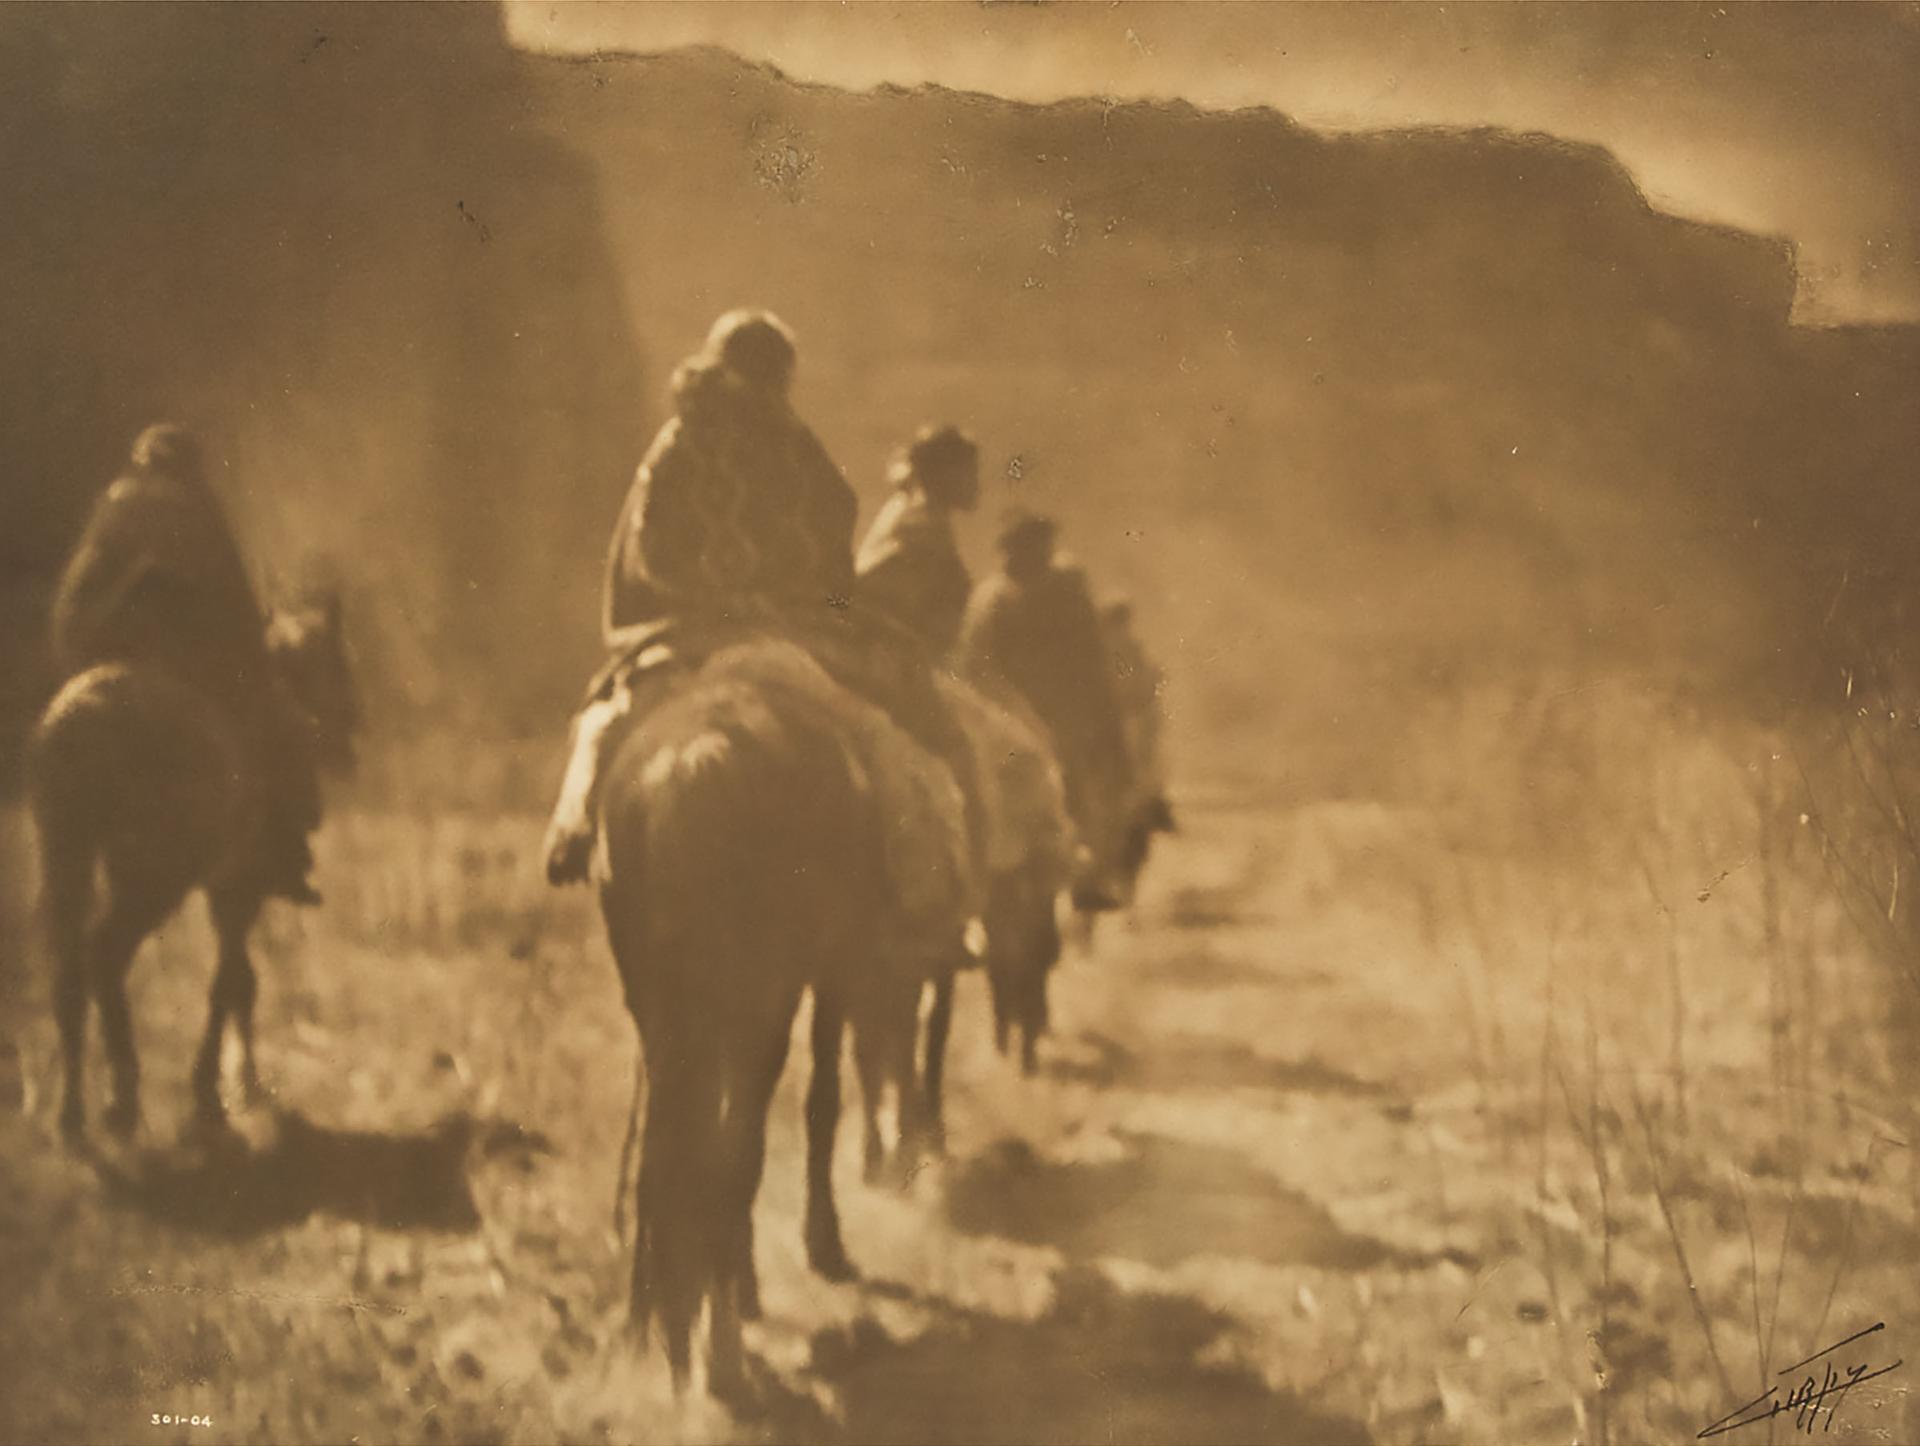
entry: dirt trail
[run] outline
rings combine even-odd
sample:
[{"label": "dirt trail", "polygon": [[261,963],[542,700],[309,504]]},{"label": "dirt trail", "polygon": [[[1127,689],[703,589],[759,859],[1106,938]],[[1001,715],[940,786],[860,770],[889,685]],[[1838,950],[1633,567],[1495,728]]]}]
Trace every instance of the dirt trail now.
[{"label": "dirt trail", "polygon": [[[528,874],[539,822],[346,817],[327,839],[327,910],[272,919],[262,938],[262,1059],[273,1097],[240,1117],[245,1148],[175,1146],[208,974],[198,917],[174,924],[135,971],[136,1006],[150,1098],[144,1147],[82,1159],[52,1145],[53,1039],[33,984],[17,1024],[26,1104],[0,1118],[0,1438],[11,1440],[314,1440],[1329,1441],[1567,1438],[1579,1412],[1564,1384],[1568,1346],[1510,1204],[1529,1171],[1473,1081],[1457,982],[1422,941],[1420,918],[1366,843],[1394,829],[1391,815],[1358,807],[1287,815],[1197,811],[1154,863],[1142,903],[1057,976],[1055,1038],[1031,1081],[992,1053],[981,980],[962,981],[950,1079],[951,1156],[895,1190],[861,1184],[853,1109],[843,1124],[839,1178],[847,1238],[864,1280],[832,1287],[806,1272],[799,1235],[801,1047],[776,1100],[757,1234],[767,1320],[752,1331],[761,1402],[736,1416],[704,1401],[673,1402],[662,1368],[622,1330],[626,1256],[612,1232],[612,1195],[636,1049],[586,901],[549,895]],[[1640,1408],[1661,1433],[1696,1406],[1655,1399]],[[210,1416],[209,1427],[153,1426],[154,1413]]]}]

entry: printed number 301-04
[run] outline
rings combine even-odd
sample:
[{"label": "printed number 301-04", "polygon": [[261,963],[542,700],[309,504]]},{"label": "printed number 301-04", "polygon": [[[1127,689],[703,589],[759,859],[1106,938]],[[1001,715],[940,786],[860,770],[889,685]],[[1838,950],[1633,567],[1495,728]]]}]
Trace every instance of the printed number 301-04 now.
[{"label": "printed number 301-04", "polygon": [[158,1413],[151,1413],[151,1424],[158,1426],[168,1426],[181,1425],[195,1427],[209,1427],[213,1424],[210,1416],[196,1415],[177,1415]]}]

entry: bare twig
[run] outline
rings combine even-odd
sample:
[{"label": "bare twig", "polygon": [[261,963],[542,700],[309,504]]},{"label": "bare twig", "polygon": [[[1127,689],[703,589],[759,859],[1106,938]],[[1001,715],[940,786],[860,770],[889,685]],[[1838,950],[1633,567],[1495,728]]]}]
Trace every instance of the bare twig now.
[{"label": "bare twig", "polygon": [[1540,1059],[1540,1083],[1537,1137],[1539,1147],[1534,1218],[1540,1238],[1543,1275],[1548,1295],[1549,1305],[1561,1346],[1563,1366],[1575,1357],[1569,1337],[1550,1222],[1547,1218],[1549,1125],[1550,1121],[1549,1080],[1554,1071],[1553,1005],[1555,992],[1554,951],[1550,949],[1547,956],[1548,964]]},{"label": "bare twig", "polygon": [[1749,1247],[1749,1275],[1754,1331],[1754,1346],[1756,1354],[1757,1378],[1761,1391],[1765,1390],[1769,1376],[1769,1366],[1763,1328],[1759,1294],[1757,1242],[1748,1197],[1739,1177],[1736,1173],[1733,1182],[1740,1208]]},{"label": "bare twig", "polygon": [[1665,951],[1670,995],[1670,1054],[1675,1095],[1676,1117],[1682,1132],[1688,1130],[1687,1081],[1684,1044],[1686,1029],[1685,1003],[1682,982],[1677,920],[1664,898],[1648,856],[1642,851],[1639,859],[1643,878],[1650,896],[1665,923],[1666,947]]},{"label": "bare twig", "polygon": [[[1852,1261],[1855,1222],[1865,1185],[1871,1174],[1875,1148],[1884,1144],[1904,1145],[1905,1142],[1897,1141],[1876,1134],[1871,1136],[1851,1195],[1843,1228],[1841,1244],[1817,1324],[1809,1341],[1823,1339],[1834,1301]],[[1810,1342],[1806,1349],[1810,1351],[1815,1349]]]},{"label": "bare twig", "polygon": [[1726,1400],[1738,1399],[1719,1351],[1711,1320],[1702,1300],[1666,1186],[1660,1162],[1661,1153],[1643,1094],[1636,1079],[1633,1083],[1634,1110],[1643,1133],[1656,1200],[1687,1292],[1688,1299]]},{"label": "bare twig", "polygon": [[1613,1238],[1609,1172],[1600,1106],[1600,1075],[1598,1043],[1589,1002],[1586,1012],[1588,1059],[1588,1112],[1590,1145],[1600,1205],[1602,1235],[1599,1350],[1607,1369],[1598,1383],[1596,1395],[1596,1440],[1600,1446],[1608,1446],[1612,1373],[1607,1354],[1612,1345],[1611,1314]]}]

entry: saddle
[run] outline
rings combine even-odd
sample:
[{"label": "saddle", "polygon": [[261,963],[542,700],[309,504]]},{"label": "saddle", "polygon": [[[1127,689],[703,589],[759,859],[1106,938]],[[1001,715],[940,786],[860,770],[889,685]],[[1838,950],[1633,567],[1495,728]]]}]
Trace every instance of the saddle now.
[{"label": "saddle", "polygon": [[669,616],[620,629],[609,635],[610,655],[590,680],[582,706],[606,701],[622,688],[637,694],[651,684],[698,667],[720,650],[752,642],[773,641],[792,643],[813,658],[835,681],[866,698],[893,692],[902,670],[923,668],[914,636],[888,616],[874,611],[858,616],[837,612],[810,619],[774,606],[749,600],[723,614]]},{"label": "saddle", "polygon": [[878,619],[852,620],[837,612],[813,620],[753,607],[721,616],[668,618],[627,629],[615,639],[615,651],[591,682],[582,718],[599,715],[590,726],[599,733],[623,716],[644,715],[665,692],[718,656],[824,701],[840,719],[847,748],[876,807],[897,897],[908,914],[932,918],[952,911],[956,899],[977,885],[978,869],[970,859],[974,804],[961,777],[972,778],[971,756],[956,767],[954,752],[969,745],[956,720],[950,739],[941,736],[933,712],[945,712],[927,664],[902,631],[888,629]]}]

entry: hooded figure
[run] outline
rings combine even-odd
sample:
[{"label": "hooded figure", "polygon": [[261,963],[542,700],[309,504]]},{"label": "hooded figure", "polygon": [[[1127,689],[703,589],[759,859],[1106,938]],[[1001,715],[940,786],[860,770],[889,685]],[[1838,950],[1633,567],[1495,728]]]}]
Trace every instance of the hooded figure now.
[{"label": "hooded figure", "polygon": [[58,589],[52,614],[54,656],[65,677],[105,662],[159,663],[226,702],[265,685],[264,616],[220,503],[205,480],[199,443],[184,428],[164,423],[142,433],[132,451],[129,471],[113,482],[95,506]]},{"label": "hooded figure", "polygon": [[975,589],[963,623],[960,653],[966,671],[976,678],[1005,684],[1023,697],[1051,733],[1064,773],[1069,811],[1084,833],[1091,833],[1097,816],[1123,794],[1129,774],[1126,742],[1110,673],[1106,640],[1084,572],[1054,553],[1055,523],[1045,517],[1018,509],[1007,518],[1000,536],[1004,567]]},{"label": "hooded figure", "polygon": [[807,649],[842,685],[880,705],[899,726],[948,765],[967,804],[970,840],[983,839],[970,745],[939,694],[930,667],[886,628],[867,625],[851,606],[857,497],[819,441],[787,400],[797,354],[790,331],[769,313],[741,310],[720,317],[701,351],[678,368],[672,384],[676,415],[665,424],[645,456],[617,523],[606,575],[602,633],[614,656],[574,724],[572,749],[546,844],[548,878],[556,884],[584,881],[591,862],[600,770],[622,720],[638,705],[632,683],[659,664],[696,662],[713,637],[744,627],[776,630]]},{"label": "hooded figure", "polygon": [[1109,666],[1128,748],[1131,769],[1135,784],[1157,798],[1164,789],[1160,743],[1162,716],[1161,692],[1166,676],[1150,658],[1133,629],[1133,608],[1128,598],[1109,598],[1100,611],[1107,646]]},{"label": "hooded figure", "polygon": [[945,658],[956,645],[973,583],[954,534],[953,513],[971,511],[978,504],[979,460],[977,444],[956,426],[924,427],[894,462],[891,478],[896,488],[865,537],[856,564],[858,599],[911,632],[933,658]]},{"label": "hooded figure", "polygon": [[143,431],[132,449],[129,471],[113,482],[96,504],[56,592],[52,613],[53,652],[62,675],[69,678],[104,662],[162,668],[206,695],[230,716],[274,783],[265,802],[264,871],[268,890],[299,903],[318,903],[307,877],[313,861],[307,836],[319,823],[319,800],[310,732],[277,687],[268,667],[266,620],[227,519],[205,476],[201,449],[194,435],[175,424],[160,424]]},{"label": "hooded figure", "polygon": [[798,621],[818,621],[852,593],[852,542],[858,499],[821,443],[793,410],[788,399],[796,354],[790,331],[766,312],[733,311],[717,320],[702,351],[677,368],[671,385],[676,414],[662,427],[642,462],[617,524],[607,571],[602,632],[611,647],[669,618],[686,622],[722,617],[756,606],[791,615]]}]

